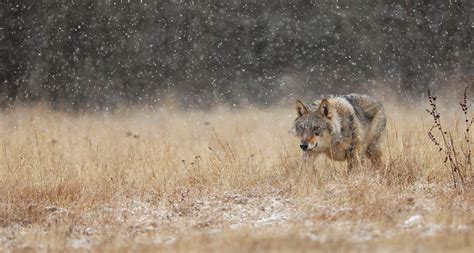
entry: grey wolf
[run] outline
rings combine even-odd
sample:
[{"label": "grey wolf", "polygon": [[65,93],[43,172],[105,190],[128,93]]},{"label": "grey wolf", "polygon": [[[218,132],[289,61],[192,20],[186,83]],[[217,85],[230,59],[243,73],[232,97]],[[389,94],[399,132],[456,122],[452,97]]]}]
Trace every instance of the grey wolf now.
[{"label": "grey wolf", "polygon": [[381,138],[386,128],[386,117],[382,103],[373,97],[356,93],[332,98],[319,100],[307,105],[297,99],[296,103],[297,117],[294,122],[294,131],[296,135],[300,140],[300,147],[307,155],[316,156],[322,153],[331,159],[338,161],[347,161],[349,171],[355,166],[359,166],[366,156],[373,164],[377,168],[383,167],[381,144]]}]

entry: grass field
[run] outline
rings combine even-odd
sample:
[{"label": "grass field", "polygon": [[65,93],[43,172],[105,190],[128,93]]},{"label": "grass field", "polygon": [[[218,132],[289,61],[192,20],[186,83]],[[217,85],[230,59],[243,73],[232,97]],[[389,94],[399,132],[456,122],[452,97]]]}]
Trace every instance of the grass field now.
[{"label": "grass field", "polygon": [[[195,252],[258,252],[279,251],[286,252],[309,251],[338,252],[474,252],[474,193],[472,186],[472,172],[467,171],[465,187],[454,189],[450,171],[445,168],[439,152],[426,135],[432,123],[424,107],[406,109],[387,104],[388,132],[384,139],[384,157],[387,167],[375,172],[370,166],[360,168],[347,175],[345,163],[333,162],[322,157],[309,164],[303,162],[298,140],[288,132],[296,114],[292,108],[233,110],[227,109],[187,112],[168,110],[130,110],[104,114],[74,114],[52,111],[43,106],[28,108],[19,107],[0,113],[0,251],[20,252],[41,251],[151,252],[164,251]],[[452,130],[462,124],[462,119],[453,114],[449,121]],[[464,141],[460,132],[452,138],[457,142]]]}]

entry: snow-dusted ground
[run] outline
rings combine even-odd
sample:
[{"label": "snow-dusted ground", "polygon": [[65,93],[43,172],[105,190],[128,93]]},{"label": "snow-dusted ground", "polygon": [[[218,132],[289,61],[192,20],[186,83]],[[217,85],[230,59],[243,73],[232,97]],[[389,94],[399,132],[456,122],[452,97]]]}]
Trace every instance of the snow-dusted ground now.
[{"label": "snow-dusted ground", "polygon": [[235,193],[226,193],[219,195],[211,195],[203,197],[184,197],[176,201],[167,200],[149,201],[138,199],[117,199],[110,203],[99,205],[89,209],[78,211],[56,206],[36,207],[42,209],[43,219],[41,224],[19,224],[0,228],[0,243],[3,250],[22,248],[50,249],[53,244],[59,249],[78,249],[89,250],[114,240],[121,240],[130,243],[144,243],[164,247],[173,247],[179,240],[198,234],[211,238],[218,237],[223,233],[245,231],[250,234],[262,232],[284,237],[289,234],[295,235],[303,240],[307,240],[323,244],[337,240],[343,240],[350,243],[362,244],[379,239],[390,239],[402,234],[415,235],[420,239],[438,236],[444,233],[472,233],[473,223],[446,222],[442,220],[438,223],[433,220],[433,213],[436,209],[436,203],[428,199],[410,200],[409,208],[387,223],[356,215],[360,208],[355,206],[337,204],[321,200],[317,201],[310,198],[298,199],[287,198],[278,194],[246,195]]}]

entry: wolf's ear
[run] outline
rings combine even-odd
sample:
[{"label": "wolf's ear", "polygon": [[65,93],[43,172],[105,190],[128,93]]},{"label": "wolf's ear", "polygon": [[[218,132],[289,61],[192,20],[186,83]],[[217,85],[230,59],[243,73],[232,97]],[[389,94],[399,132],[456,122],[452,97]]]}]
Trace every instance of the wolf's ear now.
[{"label": "wolf's ear", "polygon": [[296,103],[296,108],[298,116],[299,117],[303,115],[308,113],[308,110],[306,106],[299,100],[297,100]]},{"label": "wolf's ear", "polygon": [[327,99],[323,99],[320,103],[320,105],[318,109],[318,113],[319,113],[323,116],[328,118],[332,118],[330,116],[330,104],[328,100]]}]

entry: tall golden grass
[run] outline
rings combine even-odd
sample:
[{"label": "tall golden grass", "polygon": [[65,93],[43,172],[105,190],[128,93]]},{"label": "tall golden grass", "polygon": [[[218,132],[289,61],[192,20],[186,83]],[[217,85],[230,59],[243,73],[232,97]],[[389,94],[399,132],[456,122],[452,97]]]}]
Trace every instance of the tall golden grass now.
[{"label": "tall golden grass", "polygon": [[[377,172],[367,165],[347,174],[345,164],[321,157],[311,164],[303,162],[297,139],[289,133],[295,114],[292,108],[236,110],[221,108],[210,111],[130,110],[104,114],[75,114],[52,111],[46,105],[32,108],[18,107],[2,112],[0,122],[0,244],[2,250],[40,250],[63,251],[73,250],[114,251],[294,251],[320,250],[325,251],[394,251],[419,249],[427,251],[472,251],[474,234],[472,171],[466,171],[465,184],[462,189],[453,187],[450,172],[443,165],[443,159],[427,135],[432,123],[424,107],[410,108],[387,104],[388,128],[384,140],[384,159],[387,167]],[[462,112],[446,111],[446,126],[457,133],[463,122]],[[464,137],[461,133],[452,135],[455,142],[462,141]]]}]

